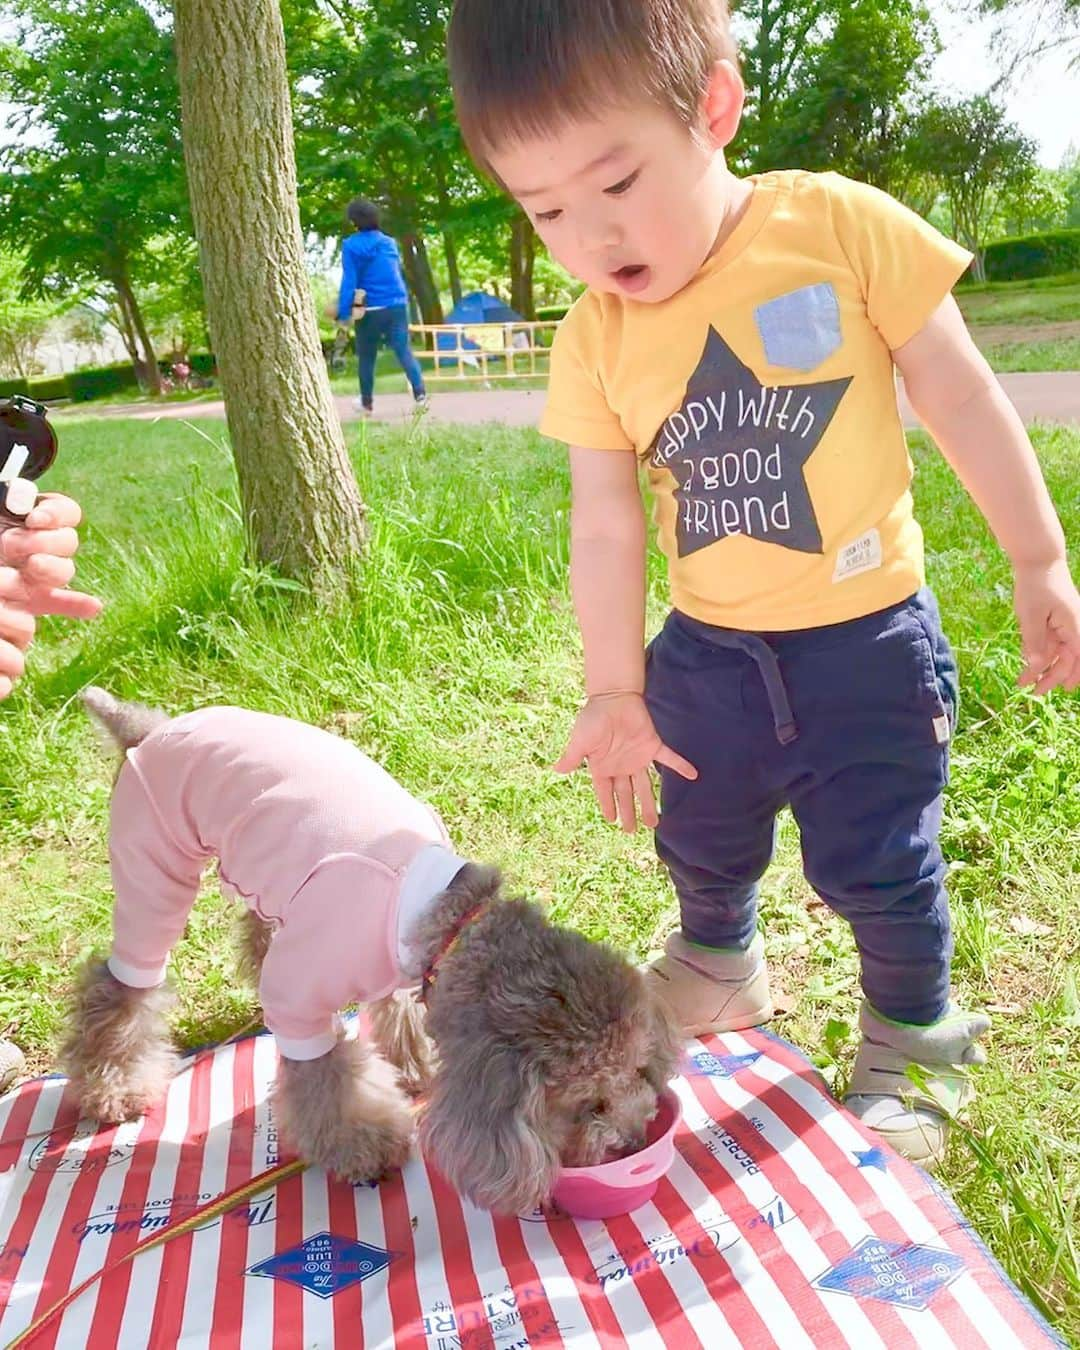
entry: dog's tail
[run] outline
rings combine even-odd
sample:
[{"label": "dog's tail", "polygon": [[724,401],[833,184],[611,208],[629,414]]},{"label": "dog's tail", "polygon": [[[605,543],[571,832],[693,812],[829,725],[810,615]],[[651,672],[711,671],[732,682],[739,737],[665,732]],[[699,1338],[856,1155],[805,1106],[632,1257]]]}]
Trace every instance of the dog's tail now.
[{"label": "dog's tail", "polygon": [[121,701],[100,687],[88,686],[79,695],[81,702],[93,718],[124,751],[136,746],[158,727],[170,720],[168,714],[141,704]]}]

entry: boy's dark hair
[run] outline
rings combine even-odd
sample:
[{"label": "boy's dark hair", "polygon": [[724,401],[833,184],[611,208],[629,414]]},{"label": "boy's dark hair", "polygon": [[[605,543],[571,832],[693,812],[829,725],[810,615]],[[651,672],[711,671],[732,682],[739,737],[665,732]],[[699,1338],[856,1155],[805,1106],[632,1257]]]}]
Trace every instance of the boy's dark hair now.
[{"label": "boy's dark hair", "polygon": [[380,213],[378,208],[374,203],[362,198],[356,198],[350,202],[347,208],[347,218],[359,231],[376,230],[380,229]]},{"label": "boy's dark hair", "polygon": [[726,0],[455,0],[447,38],[450,73],[462,133],[474,158],[483,166],[487,150],[515,137],[539,133],[566,120],[586,117],[633,91],[674,112],[688,127],[696,124],[713,65],[720,59],[737,60]]}]

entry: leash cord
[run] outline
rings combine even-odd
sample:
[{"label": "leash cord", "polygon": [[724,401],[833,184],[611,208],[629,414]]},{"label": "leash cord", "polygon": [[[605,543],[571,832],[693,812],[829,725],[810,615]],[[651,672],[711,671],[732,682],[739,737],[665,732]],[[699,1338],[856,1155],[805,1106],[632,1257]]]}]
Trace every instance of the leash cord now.
[{"label": "leash cord", "polygon": [[244,1200],[305,1170],[307,1164],[298,1159],[267,1170],[200,1207],[192,1213],[143,1239],[130,1250],[88,1277],[62,1298],[49,1307],[42,1315],[7,1345],[6,1350],[27,1346],[52,1323],[61,1316],[81,1294],[141,1253],[148,1251],[174,1238],[190,1232],[235,1207]]}]

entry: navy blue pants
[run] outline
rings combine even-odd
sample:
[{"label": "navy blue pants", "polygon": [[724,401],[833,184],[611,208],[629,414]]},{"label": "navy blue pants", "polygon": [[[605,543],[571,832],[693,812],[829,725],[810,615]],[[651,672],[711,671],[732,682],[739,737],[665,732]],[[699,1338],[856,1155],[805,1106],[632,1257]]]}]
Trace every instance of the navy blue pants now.
[{"label": "navy blue pants", "polygon": [[800,829],[805,877],[826,903],[851,923],[861,958],[863,992],[877,1011],[897,1021],[927,1025],[947,1007],[952,946],[939,833],[948,768],[948,746],[957,708],[956,668],[932,594],[926,589],[905,603],[848,623],[788,633],[747,634],[716,628],[673,611],[647,653],[646,701],[660,737],[698,768],[694,783],[660,767],[662,801],[655,845],[677,888],[684,937],[710,947],[746,949],[756,932],[758,884],[773,854],[776,816],[788,804]]},{"label": "navy blue pants", "polygon": [[368,311],[355,326],[355,342],[358,362],[361,397],[365,407],[372,407],[376,359],[380,346],[384,343],[391,349],[406,375],[415,398],[423,397],[425,388],[419,364],[409,345],[408,315],[406,306],[402,305]]}]

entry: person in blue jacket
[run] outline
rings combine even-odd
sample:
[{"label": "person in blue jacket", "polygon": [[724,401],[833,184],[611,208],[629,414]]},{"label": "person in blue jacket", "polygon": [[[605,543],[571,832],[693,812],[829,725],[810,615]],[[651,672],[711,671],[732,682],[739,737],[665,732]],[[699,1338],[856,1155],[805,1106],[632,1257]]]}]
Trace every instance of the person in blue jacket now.
[{"label": "person in blue jacket", "polygon": [[393,352],[408,379],[417,405],[426,405],[427,395],[419,365],[409,345],[407,294],[397,242],[381,231],[378,207],[365,199],[356,198],[347,207],[347,215],[355,232],[344,239],[342,249],[343,272],[337,311],[337,322],[346,325],[351,322],[354,294],[359,289],[365,292],[365,312],[355,325],[355,340],[359,369],[360,396],[355,405],[366,415],[372,415],[375,365],[380,345],[385,342]]}]

